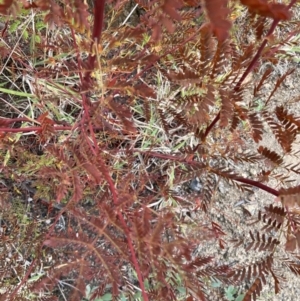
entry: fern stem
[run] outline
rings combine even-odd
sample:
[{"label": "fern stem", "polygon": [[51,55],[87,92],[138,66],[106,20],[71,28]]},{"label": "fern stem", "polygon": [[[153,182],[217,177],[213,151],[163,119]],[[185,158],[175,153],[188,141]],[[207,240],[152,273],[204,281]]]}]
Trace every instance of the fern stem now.
[{"label": "fern stem", "polygon": [[105,0],[94,0],[94,20],[92,36],[92,40],[90,48],[90,53],[88,59],[88,70],[85,76],[85,79],[87,83],[89,83],[91,78],[90,77],[91,73],[94,69],[95,67],[96,57],[93,53],[93,48],[95,44],[97,47],[101,37],[103,27],[105,7]]},{"label": "fern stem", "polygon": [[[80,74],[83,90],[88,91],[89,85],[91,81],[91,73],[95,68],[96,57],[93,53],[93,48],[96,44],[96,48],[100,40],[102,31],[104,18],[104,14],[105,0],[94,0],[94,23],[92,37],[93,41],[91,45],[90,53],[88,59],[88,69],[83,80],[80,72]],[[84,114],[81,123],[82,130],[86,132],[84,125],[86,121],[89,128],[90,134],[92,137],[93,145],[91,145],[90,140],[86,139],[90,149],[97,158],[102,170],[104,177],[107,182],[112,195],[113,201],[116,207],[119,205],[117,191],[108,169],[100,154],[99,155],[100,150],[95,137],[92,125],[90,121],[89,114],[89,102],[86,94],[83,94],[82,97]],[[137,274],[139,283],[144,301],[149,301],[145,288],[142,275],[135,252],[130,232],[122,214],[119,208],[117,214],[123,226],[125,234],[127,238],[127,242],[130,250],[132,261]],[[79,63],[81,62],[79,59]]]},{"label": "fern stem", "polygon": [[[145,301],[149,301],[149,300],[144,284],[143,278],[139,264],[137,259],[129,229],[120,210],[119,208],[117,214],[123,226],[123,229],[127,238],[127,242],[130,250],[133,265],[136,271],[140,287],[142,291],[143,300]],[[101,156],[98,156],[100,165],[102,170],[102,172],[109,186],[110,190],[112,194],[113,201],[116,207],[117,207],[119,203],[118,200],[118,196],[116,188],[114,184],[113,180],[110,175],[106,165]],[[97,147],[98,149],[98,145],[96,145]]]},{"label": "fern stem", "polygon": [[[155,157],[163,159],[175,161],[189,164],[190,166],[193,165],[198,167],[205,167],[205,164],[198,162],[194,160],[191,160],[185,157],[181,156],[172,155],[159,153],[150,151],[140,151],[136,149],[133,150],[133,151],[146,154]],[[270,187],[260,182],[254,180],[248,179],[241,177],[234,177],[233,180],[239,182],[247,184],[261,189],[275,196],[279,196],[279,192],[277,190]]]},{"label": "fern stem", "polygon": [[256,53],[256,54],[247,68],[244,72],[242,76],[236,85],[234,89],[234,91],[238,91],[240,89],[241,85],[245,79],[250,73],[255,66],[261,55],[261,54],[267,43],[268,39],[267,39],[274,31],[279,22],[279,20],[275,19],[272,24],[267,34]]},{"label": "fern stem", "polygon": [[278,197],[279,195],[279,191],[268,186],[260,182],[249,179],[247,179],[242,177],[238,177],[233,179],[235,180],[235,181],[251,185],[252,186],[259,188],[273,195]]},{"label": "fern stem", "polygon": [[[4,128],[0,127],[0,132],[11,133],[19,133],[36,132],[42,132],[42,127],[37,127],[31,126],[33,127],[19,128]],[[59,131],[72,130],[73,127],[69,126],[56,126],[52,128],[54,129],[52,130]]]},{"label": "fern stem", "polygon": [[219,121],[220,117],[220,112],[219,112],[211,123],[206,129],[206,130],[202,139],[202,141],[206,141],[205,140],[209,133],[218,121]]}]

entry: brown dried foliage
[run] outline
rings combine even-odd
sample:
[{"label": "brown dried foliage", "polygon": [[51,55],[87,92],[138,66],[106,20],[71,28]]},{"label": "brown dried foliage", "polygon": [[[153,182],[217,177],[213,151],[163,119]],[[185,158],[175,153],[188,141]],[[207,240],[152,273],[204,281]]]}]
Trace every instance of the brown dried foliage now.
[{"label": "brown dried foliage", "polygon": [[[57,289],[63,281],[74,279],[66,292],[68,300],[82,300],[86,295],[86,286],[92,283],[95,288],[90,297],[92,301],[108,292],[116,299],[124,294],[134,300],[137,286],[144,300],[178,300],[178,286],[185,286],[187,300],[209,300],[207,293],[207,279],[218,279],[225,285],[231,283],[239,285],[246,281],[252,282],[243,300],[256,300],[269,278],[274,280],[275,293],[279,293],[280,278],[275,267],[279,261],[296,275],[300,276],[298,260],[294,252],[300,245],[300,186],[290,187],[289,177],[281,172],[299,174],[299,164],[284,164],[284,155],[291,155],[300,127],[300,119],[283,106],[272,106],[273,96],[293,70],[286,72],[277,79],[270,94],[263,98],[264,106],[260,111],[254,104],[256,98],[262,96],[265,83],[272,79],[273,70],[269,67],[253,85],[244,81],[261,62],[271,61],[270,52],[282,45],[271,38],[278,21],[290,21],[294,0],[288,5],[262,0],[241,0],[241,4],[248,9],[247,22],[240,26],[237,37],[231,31],[234,21],[230,20],[234,2],[227,0],[205,0],[202,7],[194,0],[126,1],[95,1],[90,6],[79,0],[53,1],[38,0],[32,1],[1,1],[0,13],[17,16],[22,8],[43,12],[45,22],[52,28],[64,29],[70,36],[58,36],[50,43],[46,40],[39,44],[34,58],[40,62],[50,48],[57,54],[69,52],[70,56],[60,61],[59,56],[49,59],[49,64],[26,69],[36,80],[33,84],[39,102],[32,116],[19,117],[14,112],[0,117],[1,155],[4,186],[0,191],[2,216],[1,244],[6,246],[5,254],[10,254],[14,243],[18,243],[17,218],[6,213],[14,211],[9,200],[15,187],[23,187],[22,197],[32,196],[35,206],[40,203],[52,223],[41,230],[35,221],[40,217],[30,216],[33,220],[22,237],[21,245],[30,249],[36,256],[29,266],[18,267],[15,252],[12,261],[19,281],[6,286],[9,273],[6,265],[1,273],[1,285],[5,287],[0,300],[20,300],[23,287],[32,292],[54,292],[48,300],[57,300]],[[244,192],[256,187],[275,195],[283,207],[272,205],[260,210],[255,222],[264,224],[258,232],[249,231],[250,239],[231,239],[210,213],[218,207],[215,201],[218,185],[224,180]],[[207,242],[213,242],[221,249],[229,248],[231,242],[249,252],[261,252],[260,260],[251,265],[217,265],[212,256],[203,256],[196,251]],[[261,173],[256,179],[245,178],[239,175],[234,164],[260,163]],[[202,186],[193,197],[180,194],[175,188],[195,178],[200,178]],[[60,99],[54,88],[67,99],[72,98],[64,108],[70,119],[58,121],[51,106],[58,106]],[[280,152],[273,147],[253,146],[264,140],[265,122],[281,147]],[[48,258],[48,273],[36,281],[28,281],[32,274]],[[121,15],[138,3],[138,13],[129,23],[123,24]],[[204,222],[196,218],[190,224],[182,217],[181,212],[204,213]],[[18,70],[21,60],[14,51],[10,56],[13,70]],[[47,93],[39,88],[43,78],[53,89]],[[277,180],[281,188],[277,189],[267,186],[270,178]],[[289,258],[275,256],[279,248],[287,250]],[[162,80],[170,85],[170,91],[160,91]],[[148,133],[153,118],[159,131]],[[43,233],[34,240],[30,239],[36,228]],[[8,49],[0,48],[1,56],[8,58]],[[273,21],[266,37],[267,18]],[[56,85],[57,78],[67,75],[67,79]],[[246,96],[250,86],[253,92],[251,101]],[[14,134],[35,133],[20,138]],[[268,40],[274,44],[264,52]],[[77,78],[77,83],[70,84],[69,78]],[[24,188],[21,184],[26,180],[31,183]],[[6,225],[10,224],[11,235],[7,232]],[[249,33],[254,39],[248,41]]]}]

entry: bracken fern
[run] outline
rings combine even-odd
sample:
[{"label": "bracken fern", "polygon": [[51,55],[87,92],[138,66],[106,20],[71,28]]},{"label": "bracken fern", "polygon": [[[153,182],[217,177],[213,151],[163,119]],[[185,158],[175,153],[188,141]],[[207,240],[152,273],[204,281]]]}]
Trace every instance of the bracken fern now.
[{"label": "bracken fern", "polygon": [[[143,300],[208,300],[207,279],[216,279],[226,285],[251,283],[242,300],[256,300],[269,276],[274,279],[275,293],[279,292],[282,280],[276,267],[280,264],[299,276],[298,258],[294,252],[300,245],[299,218],[300,186],[291,186],[290,174],[299,175],[299,164],[285,164],[285,155],[298,156],[293,149],[300,127],[300,119],[283,105],[273,104],[273,97],[284,81],[295,69],[286,71],[276,80],[270,93],[266,96],[263,88],[276,72],[268,68],[258,76],[261,67],[279,64],[291,39],[299,35],[299,23],[292,18],[292,12],[297,10],[294,0],[286,4],[262,0],[208,0],[110,1],[98,0],[85,2],[81,0],[50,1],[38,0],[32,2],[5,0],[0,4],[0,12],[5,15],[1,37],[1,115],[0,122],[2,171],[1,218],[4,224],[13,224],[9,239],[1,223],[1,244],[6,246],[2,260],[9,255],[14,243],[21,252],[31,242],[32,255],[27,264],[14,271],[13,281],[9,281],[7,265],[1,274],[1,300],[27,300],[28,290],[36,300],[58,300],[62,283],[69,283],[62,295],[66,300],[83,300],[88,285],[96,288],[89,295],[90,301],[109,293],[115,301],[121,298],[134,299],[138,290]],[[260,209],[255,222],[264,224],[257,233],[249,227],[250,239],[226,239],[226,233],[210,214],[216,206],[215,195],[220,181],[226,181],[242,191],[251,191],[254,186],[274,195],[278,203]],[[229,244],[250,251],[262,252],[260,259],[251,264],[218,265],[212,257],[195,252],[208,241],[213,242],[222,250]],[[18,234],[16,223],[23,224],[19,216],[7,214],[16,210],[11,199],[16,193],[33,201],[32,210],[41,210],[41,216],[30,215],[29,225]],[[202,190],[192,198],[178,192],[178,186],[198,177],[202,181]],[[235,166],[245,166],[248,162],[260,164],[260,174],[254,179],[242,177]],[[267,126],[282,150],[260,145]],[[274,31],[283,21],[293,27],[293,31],[282,36]],[[8,28],[14,22],[9,16],[23,20],[24,16],[31,21],[18,23],[16,38]],[[181,215],[182,211],[195,212],[194,225],[187,225]],[[40,36],[29,40],[18,33],[26,27],[27,35]],[[34,25],[37,20],[46,24],[37,33]],[[281,188],[269,187],[269,179],[275,179]],[[288,258],[279,257],[279,250],[287,250]],[[263,103],[258,111],[256,103],[258,96]],[[47,270],[41,275],[37,271],[47,264]],[[178,292],[179,282],[184,290],[184,297]],[[197,216],[203,212],[206,220],[202,222]],[[22,186],[24,190],[16,192],[12,188]]]}]

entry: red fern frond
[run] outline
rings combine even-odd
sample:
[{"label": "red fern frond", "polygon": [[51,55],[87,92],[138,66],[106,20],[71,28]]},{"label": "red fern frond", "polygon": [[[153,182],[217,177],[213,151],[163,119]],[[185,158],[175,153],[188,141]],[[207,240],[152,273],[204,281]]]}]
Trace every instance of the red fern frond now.
[{"label": "red fern frond", "polygon": [[76,154],[76,158],[78,162],[78,166],[79,166],[85,170],[91,176],[95,183],[100,184],[103,179],[102,174],[100,171],[100,170],[96,163],[95,165],[96,162],[92,162],[91,159],[86,158],[88,157],[83,156],[83,154],[77,151]]},{"label": "red fern frond", "polygon": [[232,118],[231,126],[230,131],[232,132],[236,130],[240,122],[240,120],[237,113],[235,112]]},{"label": "red fern frond", "polygon": [[257,115],[257,113],[252,113],[248,114],[249,121],[252,129],[252,135],[255,142],[258,143],[260,140],[261,142],[263,131],[263,123],[259,119]]},{"label": "red fern frond", "polygon": [[247,67],[251,61],[256,50],[255,47],[255,43],[251,43],[247,45],[244,45],[243,48],[243,52],[241,56],[239,56],[238,62],[234,70],[241,72],[242,68],[247,68]]},{"label": "red fern frond", "polygon": [[44,11],[50,11],[45,15],[44,19],[45,23],[48,23],[52,29],[55,26],[62,26],[64,23],[64,16],[63,7],[62,7],[57,3],[53,0],[49,0],[51,1],[37,1],[35,2],[40,9]]},{"label": "red fern frond", "polygon": [[200,48],[200,54],[201,70],[202,70],[201,74],[202,76],[206,75],[209,70],[208,66],[213,55],[213,51],[212,50],[214,46],[215,43],[212,37],[212,32],[210,27],[208,24],[204,25],[201,27],[200,32],[200,42],[198,47]]},{"label": "red fern frond", "polygon": [[226,127],[231,120],[233,119],[234,113],[234,106],[232,97],[232,93],[228,91],[220,90],[220,94],[222,103],[222,107],[220,113],[220,126],[222,127]]},{"label": "red fern frond", "polygon": [[[275,294],[278,294],[280,291],[280,283],[279,278],[273,270],[270,270],[270,272],[274,280],[274,284]],[[280,279],[282,283],[285,279],[283,277],[279,277],[282,279]]]},{"label": "red fern frond", "polygon": [[[109,41],[108,47],[109,49],[118,46],[120,46],[126,43],[131,40],[133,40],[137,42],[135,43],[140,43],[141,42],[143,38],[144,30],[140,28],[134,28],[129,26],[125,26],[118,29],[117,35],[110,38],[110,43]],[[121,59],[119,58],[114,58],[117,59]],[[105,34],[104,37],[105,39]]]},{"label": "red fern frond", "polygon": [[180,84],[184,86],[186,85],[187,87],[189,84],[196,83],[200,83],[202,80],[198,72],[194,72],[194,71],[185,66],[182,66],[180,72],[168,72],[166,75],[169,79]]},{"label": "red fern frond", "polygon": [[284,222],[285,216],[286,218],[286,213],[284,208],[279,206],[275,206],[271,205],[267,207],[266,206],[263,212],[259,210],[258,216],[258,220],[262,221],[265,225],[260,231],[264,231],[268,232],[272,230],[278,231],[282,226]]},{"label": "red fern frond", "polygon": [[283,167],[286,168],[286,169],[291,171],[297,174],[300,174],[300,163],[295,163],[297,164],[288,164]]},{"label": "red fern frond", "polygon": [[262,76],[260,80],[254,87],[254,91],[253,96],[256,97],[257,97],[260,90],[265,82],[267,81],[271,74],[273,70],[272,68],[267,68],[263,75]]},{"label": "red fern frond", "polygon": [[278,142],[286,153],[288,153],[291,151],[292,145],[296,137],[296,133],[294,129],[291,130],[282,128],[282,126],[275,121],[273,116],[269,113],[265,111],[261,113],[265,120],[268,124],[273,132]]},{"label": "red fern frond", "polygon": [[300,276],[300,263],[298,263],[293,260],[284,260],[283,262],[295,275]]},{"label": "red fern frond", "polygon": [[240,178],[234,171],[227,169],[211,169],[210,171],[215,174],[219,176],[225,180],[229,183],[235,186],[243,191],[252,191],[251,187],[249,184],[239,183],[236,181],[240,179]]},{"label": "red fern frond", "polygon": [[145,101],[144,100],[142,104],[143,106],[143,111],[145,118],[146,122],[148,123],[150,121],[151,117],[151,107],[150,103],[146,100]]},{"label": "red fern frond", "polygon": [[[229,31],[231,27],[231,23],[228,19],[229,12],[230,12],[228,8],[227,9],[228,0],[206,0],[204,1],[207,14],[209,18],[211,27],[213,32],[220,42],[226,40],[229,34]],[[215,8],[218,7],[218,9]]]},{"label": "red fern frond", "polygon": [[246,120],[247,118],[247,110],[243,108],[235,103],[234,106],[234,113],[232,121],[231,128],[230,130],[233,131],[236,129],[241,120]]},{"label": "red fern frond", "polygon": [[73,0],[72,4],[72,8],[69,4],[65,5],[65,10],[64,15],[65,21],[71,25],[73,25],[78,31],[82,33],[86,31],[90,26],[88,20],[89,13],[88,11],[88,7],[85,3],[84,1],[78,0]]},{"label": "red fern frond", "polygon": [[182,0],[164,0],[164,2],[162,6],[161,7],[164,13],[170,17],[170,19],[177,20],[177,21],[181,20],[181,17],[177,10],[179,10],[183,5]]},{"label": "red fern frond", "polygon": [[256,297],[261,295],[260,294],[261,292],[263,287],[261,278],[256,278],[256,279],[247,292],[243,299],[243,301],[252,301],[250,300],[256,301]]},{"label": "red fern frond", "polygon": [[238,283],[245,280],[249,280],[252,278],[261,277],[268,274],[269,273],[271,269],[273,264],[273,260],[274,260],[272,256],[267,256],[260,261],[259,261],[247,267],[242,267],[231,272],[228,277],[230,277],[234,283]]},{"label": "red fern frond", "polygon": [[294,72],[295,70],[296,69],[293,69],[289,70],[280,77],[277,80],[274,87],[265,103],[268,104],[268,103],[277,90],[281,85],[282,83],[286,78],[288,76]]},{"label": "red fern frond", "polygon": [[215,257],[209,256],[205,257],[198,257],[193,260],[187,264],[186,264],[184,269],[188,272],[189,271],[191,272],[203,267],[204,266],[212,262],[214,258]]},{"label": "red fern frond", "polygon": [[284,206],[293,207],[296,205],[300,206],[300,185],[297,186],[288,188],[281,188],[279,191],[279,198],[282,203]]},{"label": "red fern frond", "polygon": [[128,132],[133,134],[136,133],[136,127],[133,120],[131,111],[129,109],[126,105],[121,104],[117,103],[114,99],[110,99],[109,104],[108,102],[109,107],[118,117],[122,123],[124,127]]},{"label": "red fern frond", "polygon": [[190,120],[182,113],[184,112],[179,112],[176,110],[170,107],[171,108],[166,108],[165,113],[166,114],[173,117],[175,122],[178,122],[178,124],[181,124],[185,126],[185,127],[189,127],[192,123],[191,122],[189,123]]},{"label": "red fern frond", "polygon": [[208,173],[208,174],[205,181],[204,181],[202,190],[201,195],[202,198],[200,199],[202,200],[200,208],[205,212],[208,212],[209,207],[211,203],[213,195],[216,189],[216,184],[215,177],[213,173]]},{"label": "red fern frond", "polygon": [[275,164],[277,165],[281,165],[283,162],[283,161],[282,157],[275,152],[270,150],[267,147],[261,146],[258,148],[258,152],[265,157]]},{"label": "red fern frond", "polygon": [[217,76],[216,75],[221,73],[222,72],[226,62],[226,58],[231,54],[231,49],[230,44],[226,41],[221,42],[219,41],[213,58],[211,63],[212,65],[210,75],[211,79],[213,79]]},{"label": "red fern frond", "polygon": [[[259,162],[261,158],[256,154],[248,152],[244,152],[246,153],[236,154],[238,153],[233,153],[231,157],[231,154],[227,155],[227,158],[230,159],[231,159],[235,162],[239,162],[241,163],[245,162],[252,163],[257,163]],[[227,159],[225,158],[224,158],[225,160]]]},{"label": "red fern frond", "polygon": [[81,259],[80,261],[75,261],[69,262],[63,265],[59,265],[56,267],[51,268],[48,272],[48,276],[44,277],[40,280],[34,283],[31,288],[33,292],[39,292],[45,289],[53,290],[55,286],[57,283],[57,279],[59,279],[63,276],[65,276],[72,271],[77,268],[77,265],[80,264]]},{"label": "red fern frond", "polygon": [[19,3],[17,2],[19,1],[9,0],[3,0],[5,1],[1,1],[0,8],[0,13],[6,15],[13,14],[11,15],[16,16],[20,9],[21,8]]},{"label": "red fern frond", "polygon": [[264,0],[241,0],[242,4],[248,7],[249,11],[252,13],[262,15],[260,16],[270,17],[277,20],[289,20],[291,17],[288,6],[284,4],[280,3],[268,3],[268,1]]},{"label": "red fern frond", "polygon": [[134,222],[137,235],[138,239],[143,239],[150,233],[151,227],[150,223],[151,215],[151,210],[146,207],[145,207],[142,212],[142,216],[139,216],[138,212],[136,212],[136,216],[134,217],[135,221]]},{"label": "red fern frond", "polygon": [[41,125],[40,138],[42,142],[46,142],[49,139],[54,135],[55,131],[54,127],[55,123],[53,120],[48,117],[48,112],[41,114],[37,119],[38,123],[39,121]]},{"label": "red fern frond", "polygon": [[294,117],[294,115],[293,114],[289,114],[287,110],[282,106],[278,106],[280,107],[276,107],[275,112],[278,119],[279,120],[280,120],[285,127],[287,129],[291,129],[291,131],[295,130],[296,132],[296,128],[299,132],[300,128],[300,118],[298,117]]},{"label": "red fern frond", "polygon": [[[150,100],[148,99],[150,98],[155,99],[157,95],[154,89],[142,82],[138,82],[134,87],[134,92],[133,90],[134,95],[136,95],[142,98],[143,99],[145,99],[145,102]],[[149,64],[149,61],[147,57],[146,59]]]},{"label": "red fern frond", "polygon": [[267,24],[266,19],[265,17],[259,17],[253,26],[255,29],[255,33],[257,40],[261,40],[262,38]]},{"label": "red fern frond", "polygon": [[167,120],[167,116],[165,111],[161,109],[157,109],[157,113],[158,113],[159,120],[163,128],[163,129],[168,136],[169,130],[169,124]]},{"label": "red fern frond", "polygon": [[[209,117],[208,113],[209,113],[210,106],[213,106],[214,102],[213,87],[209,86],[208,87],[207,94],[203,96],[199,96],[198,94],[187,96],[183,98],[179,98],[179,99],[175,101],[178,103],[177,107],[185,112],[185,114],[190,124],[198,126],[201,126],[209,121]],[[186,120],[183,124],[187,123]]]},{"label": "red fern frond", "polygon": [[300,231],[297,227],[296,230],[293,222],[291,223],[289,223],[286,236],[285,250],[289,252],[294,252],[300,249]]},{"label": "red fern frond", "polygon": [[260,238],[260,235],[258,231],[255,238],[253,234],[250,230],[250,235],[252,242],[246,247],[246,251],[248,251],[251,249],[259,251],[267,251],[265,250],[271,251],[275,248],[274,247],[280,243],[277,239],[272,239],[272,237],[267,238],[265,234],[262,234]]}]

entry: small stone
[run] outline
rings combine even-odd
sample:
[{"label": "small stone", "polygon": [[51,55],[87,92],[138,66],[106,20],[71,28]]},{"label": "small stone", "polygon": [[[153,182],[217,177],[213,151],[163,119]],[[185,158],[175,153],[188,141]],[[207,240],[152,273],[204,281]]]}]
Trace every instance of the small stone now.
[{"label": "small stone", "polygon": [[267,90],[270,90],[271,88],[271,84],[269,83],[265,83],[264,86]]},{"label": "small stone", "polygon": [[243,149],[240,147],[238,147],[237,152],[238,153],[240,154],[243,153]]},{"label": "small stone", "polygon": [[249,196],[249,200],[250,202],[254,202],[257,201],[257,196],[254,194],[253,194]]},{"label": "small stone", "polygon": [[257,176],[257,170],[253,168],[252,169],[251,167],[249,171],[250,175],[255,176]]},{"label": "small stone", "polygon": [[249,174],[247,172],[243,172],[241,175],[243,176],[241,177],[248,178]]},{"label": "small stone", "polygon": [[192,191],[199,192],[201,191],[203,187],[199,180],[196,178],[191,181],[189,186]]},{"label": "small stone", "polygon": [[219,189],[220,193],[224,194],[226,191],[224,183],[220,182],[218,186],[218,191]]}]

